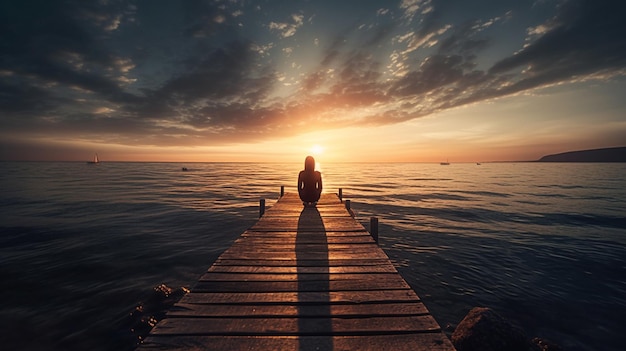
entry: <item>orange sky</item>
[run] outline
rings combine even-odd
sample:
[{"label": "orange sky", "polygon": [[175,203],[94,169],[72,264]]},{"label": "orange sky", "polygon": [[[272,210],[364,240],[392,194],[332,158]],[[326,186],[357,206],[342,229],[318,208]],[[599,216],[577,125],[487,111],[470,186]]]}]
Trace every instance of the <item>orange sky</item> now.
[{"label": "orange sky", "polygon": [[119,6],[110,2],[61,4],[49,1],[38,8],[17,4],[3,10],[3,21],[14,35],[4,40],[0,71],[0,160],[88,160],[97,152],[103,161],[154,161],[209,162],[222,161],[299,162],[309,153],[328,162],[473,162],[534,160],[551,153],[626,145],[626,26],[619,3],[606,4],[592,1],[526,2],[507,0],[471,4],[460,0],[420,0],[343,2],[329,1],[293,1],[281,4],[218,0],[201,4],[140,1]]}]

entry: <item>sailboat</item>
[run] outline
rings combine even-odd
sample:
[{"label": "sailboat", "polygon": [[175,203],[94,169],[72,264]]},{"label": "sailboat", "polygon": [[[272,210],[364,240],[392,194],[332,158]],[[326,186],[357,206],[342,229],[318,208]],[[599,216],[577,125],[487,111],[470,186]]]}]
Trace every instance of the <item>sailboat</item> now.
[{"label": "sailboat", "polygon": [[450,165],[450,164],[448,160],[445,162],[440,162],[440,165]]},{"label": "sailboat", "polygon": [[101,161],[99,161],[97,153],[94,156],[94,157],[93,161],[87,161],[87,164],[97,164]]}]

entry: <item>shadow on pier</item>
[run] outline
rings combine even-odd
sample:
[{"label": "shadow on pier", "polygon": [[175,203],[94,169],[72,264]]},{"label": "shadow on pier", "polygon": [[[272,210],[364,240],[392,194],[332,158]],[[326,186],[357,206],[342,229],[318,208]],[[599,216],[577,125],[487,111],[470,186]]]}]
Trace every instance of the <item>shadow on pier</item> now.
[{"label": "shadow on pier", "polygon": [[[308,206],[303,208],[298,221],[295,250],[298,286],[298,317],[299,350],[333,350],[332,334],[333,332],[331,316],[330,295],[329,255],[326,231],[321,215],[316,207]],[[305,339],[301,336],[315,336],[315,338]],[[307,297],[313,295],[313,301]]]}]

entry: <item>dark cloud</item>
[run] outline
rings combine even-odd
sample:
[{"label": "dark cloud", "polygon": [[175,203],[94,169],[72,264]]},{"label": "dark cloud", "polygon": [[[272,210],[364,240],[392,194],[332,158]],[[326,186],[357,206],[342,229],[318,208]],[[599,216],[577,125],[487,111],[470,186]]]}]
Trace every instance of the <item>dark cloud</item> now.
[{"label": "dark cloud", "polygon": [[[258,103],[263,101],[276,81],[276,77],[273,71],[257,70],[256,58],[249,42],[232,42],[224,47],[216,48],[205,54],[204,58],[195,64],[187,66],[187,71],[171,79],[158,89],[147,93],[141,104],[130,104],[127,109],[143,118],[149,118],[157,120],[165,118],[210,134],[216,131],[223,133],[228,129],[232,134],[249,129],[257,129],[261,126],[270,126],[275,120]],[[193,131],[185,131],[193,134]]]},{"label": "dark cloud", "polygon": [[233,42],[224,47],[216,48],[194,67],[169,81],[157,92],[157,96],[161,94],[174,97],[184,103],[188,103],[198,99],[235,99],[256,100],[262,98],[267,88],[264,84],[258,84],[262,79],[251,78],[252,74],[253,53],[250,48],[250,44],[243,42]]},{"label": "dark cloud", "polygon": [[48,93],[45,89],[40,88],[24,84],[20,84],[15,82],[10,82],[10,77],[3,77],[0,80],[0,110],[4,112],[6,120],[15,114],[28,113],[40,113],[48,110],[53,107],[52,102]]},{"label": "dark cloud", "polygon": [[413,71],[397,81],[392,87],[391,92],[394,95],[403,96],[420,95],[428,93],[434,90],[459,81],[463,77],[464,59],[460,56],[455,55],[451,56],[435,55],[425,59],[419,70]]},{"label": "dark cloud", "polygon": [[202,37],[213,36],[219,31],[220,21],[227,16],[227,13],[209,2],[200,0],[190,0],[188,1],[183,1],[181,4],[184,14],[184,22],[187,24],[183,30],[184,35],[194,37]]},{"label": "dark cloud", "polygon": [[477,21],[471,21],[455,28],[453,34],[442,40],[438,47],[439,54],[445,54],[451,52],[471,56],[484,49],[489,45],[489,38],[479,37],[476,28],[480,27],[481,23]]},{"label": "dark cloud", "polygon": [[623,2],[616,0],[595,1],[591,0],[570,0],[563,3],[554,19],[548,23],[549,29],[538,38],[515,54],[499,61],[490,69],[490,73],[495,74],[503,73],[522,68],[526,70],[529,77],[518,83],[521,89],[544,83],[548,83],[577,76],[605,70],[622,70],[626,65],[626,22],[623,17],[626,6]]},{"label": "dark cloud", "polygon": [[[65,86],[102,94],[105,98],[117,100],[126,100],[130,98],[115,80],[111,73],[116,70],[116,57],[100,45],[101,37],[97,34],[102,32],[110,14],[95,8],[92,3],[79,1],[73,2],[27,1],[18,3],[12,2],[4,2],[0,11],[0,52],[0,71],[20,77],[21,90],[27,92],[21,99],[29,99],[33,92],[40,92],[39,98],[43,100],[54,94],[43,92],[45,86]],[[38,107],[50,105],[42,101],[33,105]]]},{"label": "dark cloud", "polygon": [[[423,1],[418,11],[397,7],[382,11],[389,3],[381,2],[366,16],[337,25],[338,31],[327,30],[315,22],[324,23],[323,12],[311,12],[314,7],[283,9],[281,20],[297,13],[300,20],[283,42],[267,28],[274,18],[257,19],[256,7],[230,1],[168,3],[111,1],[75,1],[3,2],[0,6],[0,110],[3,130],[60,135],[64,132],[93,140],[140,145],[191,145],[200,141],[204,144],[289,135],[313,128],[324,129],[353,125],[397,123],[442,110],[597,74],[616,75],[626,67],[626,22],[621,19],[624,8],[620,1],[561,0],[549,13],[536,14],[526,27],[514,27],[528,39],[511,52],[492,50],[503,38],[499,28],[514,29],[513,24],[504,22],[525,15],[519,2],[493,1],[483,8],[460,1]],[[315,63],[299,74],[292,85],[281,85],[281,50],[287,48],[310,52],[318,38],[322,36],[317,53],[288,58],[296,65],[315,59]],[[486,53],[501,55],[485,60]],[[258,33],[257,27],[269,34]]]},{"label": "dark cloud", "polygon": [[515,54],[499,61],[487,72],[473,70],[477,53],[484,49],[489,43],[489,38],[476,39],[474,29],[478,23],[469,23],[458,28],[438,45],[439,54],[425,58],[419,69],[412,71],[395,83],[390,90],[394,95],[413,96],[431,95],[430,108],[415,113],[411,118],[443,109],[508,95],[556,83],[584,77],[597,73],[612,75],[619,74],[626,65],[626,23],[621,18],[625,5],[618,1],[593,1],[574,0],[562,2],[555,16],[545,23],[545,31]]}]

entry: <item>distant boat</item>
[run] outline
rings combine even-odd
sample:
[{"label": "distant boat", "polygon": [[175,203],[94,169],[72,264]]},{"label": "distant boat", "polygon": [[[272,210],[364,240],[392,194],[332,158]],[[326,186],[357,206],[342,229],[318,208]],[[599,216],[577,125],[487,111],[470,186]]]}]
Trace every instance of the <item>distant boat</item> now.
[{"label": "distant boat", "polygon": [[440,162],[440,165],[450,165],[449,160],[445,161],[447,162]]},{"label": "distant boat", "polygon": [[100,162],[98,158],[97,152],[94,156],[94,157],[93,161],[87,161],[87,164],[99,164]]},{"label": "distant boat", "polygon": [[476,165],[481,165],[481,163],[479,162],[477,162]]}]

